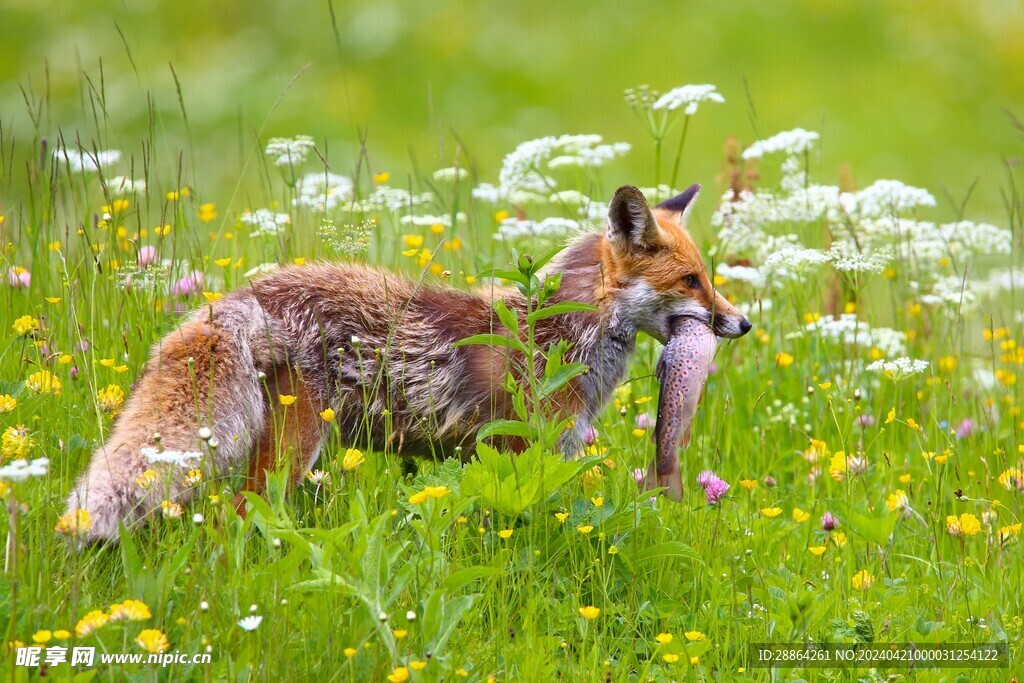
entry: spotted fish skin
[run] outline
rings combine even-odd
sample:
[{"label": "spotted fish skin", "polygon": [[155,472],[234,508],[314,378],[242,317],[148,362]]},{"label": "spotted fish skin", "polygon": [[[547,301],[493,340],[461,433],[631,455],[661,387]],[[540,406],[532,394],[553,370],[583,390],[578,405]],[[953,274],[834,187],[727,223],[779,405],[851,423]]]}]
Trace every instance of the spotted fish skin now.
[{"label": "spotted fish skin", "polygon": [[681,318],[673,323],[672,334],[661,355],[656,372],[660,387],[657,422],[654,437],[657,452],[644,481],[648,488],[664,488],[666,496],[679,502],[684,498],[678,457],[680,448],[689,446],[692,424],[708,375],[716,344],[715,335],[707,324],[691,318]]}]

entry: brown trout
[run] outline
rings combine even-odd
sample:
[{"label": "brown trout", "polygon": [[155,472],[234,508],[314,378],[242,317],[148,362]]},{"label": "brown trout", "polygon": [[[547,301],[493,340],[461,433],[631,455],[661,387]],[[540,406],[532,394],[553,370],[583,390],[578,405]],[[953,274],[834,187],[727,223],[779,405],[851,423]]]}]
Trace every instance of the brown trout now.
[{"label": "brown trout", "polygon": [[692,423],[707,379],[716,344],[715,335],[707,324],[691,318],[681,318],[673,323],[671,336],[662,353],[655,373],[661,385],[656,426],[653,438],[656,445],[656,453],[644,480],[646,488],[665,488],[664,494],[674,501],[682,501],[683,493],[679,457],[680,446],[684,449],[690,444]]}]

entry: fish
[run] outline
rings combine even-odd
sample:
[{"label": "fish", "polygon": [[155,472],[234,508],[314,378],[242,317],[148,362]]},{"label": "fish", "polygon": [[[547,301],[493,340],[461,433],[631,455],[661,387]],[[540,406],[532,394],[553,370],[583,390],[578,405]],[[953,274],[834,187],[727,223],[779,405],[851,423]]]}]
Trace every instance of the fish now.
[{"label": "fish", "polygon": [[657,419],[653,439],[657,450],[643,481],[646,489],[662,488],[669,499],[679,502],[683,500],[682,477],[679,462],[679,450],[689,447],[692,425],[707,379],[716,346],[716,336],[707,324],[693,318],[681,317],[672,322],[672,333],[660,357],[656,370],[656,375],[660,385]]}]

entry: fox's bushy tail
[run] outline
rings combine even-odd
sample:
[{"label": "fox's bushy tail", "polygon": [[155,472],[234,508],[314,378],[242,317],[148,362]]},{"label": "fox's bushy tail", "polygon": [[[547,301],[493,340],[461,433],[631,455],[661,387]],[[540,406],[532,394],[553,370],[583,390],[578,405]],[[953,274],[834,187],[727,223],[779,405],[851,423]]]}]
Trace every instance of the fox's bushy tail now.
[{"label": "fox's bushy tail", "polygon": [[226,476],[232,467],[244,466],[253,444],[263,430],[268,410],[258,372],[272,366],[271,337],[262,309],[249,293],[241,290],[198,312],[154,347],[146,369],[133,390],[107,441],[93,453],[88,469],[80,477],[68,499],[68,511],[87,510],[92,524],[82,536],[88,541],[117,540],[120,522],[129,525],[161,507],[164,501],[183,504],[195,496],[195,476],[189,477],[190,469],[199,469],[204,479]]}]

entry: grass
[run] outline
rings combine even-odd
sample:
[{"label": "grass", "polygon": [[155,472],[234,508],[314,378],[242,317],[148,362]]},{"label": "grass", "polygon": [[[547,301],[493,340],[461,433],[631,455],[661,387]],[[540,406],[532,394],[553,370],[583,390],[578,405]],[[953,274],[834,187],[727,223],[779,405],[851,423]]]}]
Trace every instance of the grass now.
[{"label": "grass", "polygon": [[[55,139],[0,140],[5,178],[21,199],[3,206],[4,265],[29,269],[30,287],[5,286],[0,311],[0,392],[16,403],[0,416],[6,456],[12,456],[23,428],[31,442],[27,456],[50,458],[49,474],[3,487],[8,517],[0,607],[3,642],[31,642],[43,630],[72,632],[88,613],[131,599],[145,602],[149,617],[106,623],[94,633],[48,642],[143,653],[135,640],[143,629],[159,629],[172,652],[213,654],[211,665],[99,666],[97,679],[369,680],[535,680],[882,680],[884,672],[827,669],[768,671],[750,666],[749,643],[795,641],[1008,643],[1014,668],[1021,659],[1021,490],[998,479],[1022,460],[1019,298],[1012,289],[974,308],[923,305],[905,262],[867,280],[843,281],[827,267],[769,290],[724,280],[720,288],[749,306],[756,331],[721,348],[683,467],[688,499],[679,506],[637,490],[632,474],[652,457],[651,437],[636,421],[655,412],[657,343],[642,338],[630,375],[597,425],[598,440],[571,464],[539,452],[516,460],[495,454],[467,464],[421,458],[410,473],[392,454],[332,438],[317,465],[327,476],[286,496],[282,472],[243,521],[228,504],[240,478],[202,482],[200,502],[175,519],[160,517],[123,535],[119,547],[72,550],[72,541],[54,532],[66,493],[114,418],[120,389],[128,395],[152,343],[174,328],[182,313],[248,281],[245,273],[260,264],[330,258],[369,261],[435,284],[472,288],[480,275],[513,259],[512,246],[491,237],[515,204],[488,205],[469,193],[482,176],[442,180],[419,163],[403,173],[372,166],[372,149],[334,155],[322,141],[301,170],[346,169],[362,198],[383,184],[433,196],[415,208],[323,214],[293,205],[295,174],[268,161],[261,130],[241,144],[242,172],[233,189],[213,191],[196,182],[188,148],[177,151],[152,124],[143,142],[102,173],[146,180],[147,192],[115,196],[94,173],[71,173]],[[806,330],[817,315],[843,310],[906,334],[906,355],[932,362],[926,371],[897,381],[864,369],[881,351],[863,343],[836,344]],[[1005,190],[1012,254],[978,259],[974,274],[998,264],[1020,267],[1021,205],[1011,185]],[[291,214],[286,230],[274,237],[250,237],[241,210],[262,207]],[[103,93],[92,87],[83,94],[98,123],[90,138],[64,141],[69,150],[107,148]],[[598,171],[559,174],[559,184],[606,203],[612,188]],[[917,680],[1006,680],[1008,671],[967,668],[899,673]],[[732,485],[719,505],[706,505],[695,477],[710,468]],[[475,169],[475,158],[453,138],[436,165]],[[821,246],[833,224],[813,221],[783,228]],[[25,381],[44,370],[58,379],[60,391],[34,391]],[[170,264],[140,271],[135,265],[147,245]],[[195,271],[203,284],[177,296],[172,285]],[[39,669],[15,668],[5,655],[5,679],[39,676]],[[670,174],[676,138],[669,136],[660,176]],[[452,218],[418,225],[401,220],[409,214]],[[757,186],[778,191],[773,172],[766,169]],[[516,246],[535,255],[545,250],[537,239]],[[48,671],[60,680],[75,674],[64,664]],[[953,434],[965,419],[975,426],[963,439]],[[263,618],[253,631],[238,624],[249,615]],[[840,519],[837,529],[822,528],[826,511]],[[575,215],[564,207],[547,206],[534,212]],[[491,167],[508,150],[487,149]],[[949,532],[954,514],[964,533]]]}]

